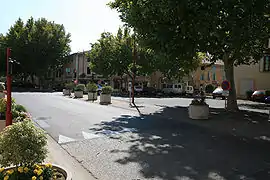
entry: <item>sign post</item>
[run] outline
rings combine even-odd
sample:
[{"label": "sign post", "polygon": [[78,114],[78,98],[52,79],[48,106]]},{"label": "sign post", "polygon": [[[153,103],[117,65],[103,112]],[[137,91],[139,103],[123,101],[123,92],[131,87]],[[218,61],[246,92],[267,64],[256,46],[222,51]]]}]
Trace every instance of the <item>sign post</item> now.
[{"label": "sign post", "polygon": [[224,80],[221,85],[221,86],[223,90],[222,94],[225,98],[225,109],[227,109],[227,98],[229,95],[229,90],[231,89],[230,82],[226,80]]}]

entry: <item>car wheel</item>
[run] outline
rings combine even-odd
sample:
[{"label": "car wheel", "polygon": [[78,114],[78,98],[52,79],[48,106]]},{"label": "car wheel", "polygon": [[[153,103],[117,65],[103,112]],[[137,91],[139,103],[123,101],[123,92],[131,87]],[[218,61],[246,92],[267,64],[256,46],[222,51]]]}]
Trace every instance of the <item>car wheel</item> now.
[{"label": "car wheel", "polygon": [[213,99],[216,99],[215,95],[214,97],[213,95]]},{"label": "car wheel", "polygon": [[225,100],[225,97],[222,97],[222,100]]}]

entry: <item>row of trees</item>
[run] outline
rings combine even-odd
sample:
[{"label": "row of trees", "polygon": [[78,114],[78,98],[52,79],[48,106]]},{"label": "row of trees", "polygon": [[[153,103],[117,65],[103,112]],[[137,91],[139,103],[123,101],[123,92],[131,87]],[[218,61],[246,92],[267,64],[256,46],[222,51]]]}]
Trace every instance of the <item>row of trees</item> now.
[{"label": "row of trees", "polygon": [[91,60],[90,64],[90,68],[95,72],[102,75],[106,76],[119,75],[121,78],[125,75],[132,77],[134,71],[136,75],[148,75],[155,71],[160,71],[170,78],[175,78],[183,76],[198,67],[200,61],[198,57],[202,55],[200,53],[196,56],[191,58],[189,62],[184,64],[182,61],[170,61],[170,58],[178,58],[176,57],[172,57],[166,53],[162,53],[159,51],[155,51],[150,47],[142,46],[136,34],[132,33],[129,27],[120,28],[115,36],[109,32],[102,33],[100,38],[97,42],[93,44],[90,52],[88,56]]},{"label": "row of trees", "polygon": [[210,61],[223,60],[225,67],[226,78],[231,82],[231,87],[230,94],[228,98],[228,110],[238,110],[237,106],[233,67],[240,64],[247,64],[256,63],[263,55],[266,43],[270,36],[270,17],[269,13],[270,5],[270,1],[252,0],[194,0],[190,1],[184,0],[158,0],[154,3],[150,0],[115,0],[109,4],[111,8],[115,9],[120,13],[120,17],[128,26],[133,28],[138,35],[138,39],[142,46],[164,54],[170,58],[164,60],[172,72],[178,73],[179,69],[175,68],[175,64],[182,66],[182,69],[189,69],[189,65],[198,52],[207,52],[212,55]]},{"label": "row of trees", "polygon": [[[47,20],[44,18],[42,18],[35,20],[32,17],[25,23],[19,18],[15,23],[8,31],[6,35],[0,35],[0,42],[6,44],[5,47],[11,47],[12,51],[11,53],[12,59],[16,60],[18,63],[13,65],[13,74],[23,78],[31,76],[31,77],[36,76],[40,78],[41,80],[45,78],[48,72],[51,71],[52,72],[60,68],[68,61],[67,57],[70,52],[70,47],[69,43],[71,42],[70,35],[69,33],[66,33],[64,26]],[[4,66],[6,58],[4,47],[2,46],[0,50],[1,54],[0,61],[1,67],[0,72],[3,73],[5,72],[5,66]]]}]

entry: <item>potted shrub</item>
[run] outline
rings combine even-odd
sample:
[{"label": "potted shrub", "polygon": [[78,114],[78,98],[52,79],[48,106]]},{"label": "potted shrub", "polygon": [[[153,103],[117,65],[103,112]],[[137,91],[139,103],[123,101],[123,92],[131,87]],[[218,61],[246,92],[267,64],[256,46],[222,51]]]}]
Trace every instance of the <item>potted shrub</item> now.
[{"label": "potted shrub", "polygon": [[205,102],[205,98],[202,94],[201,97],[197,99],[196,98],[192,100],[192,101],[188,108],[189,116],[192,119],[198,120],[199,119],[208,119],[209,117],[209,105]]},{"label": "potted shrub", "polygon": [[106,86],[102,88],[100,96],[100,104],[109,104],[111,103],[111,99],[112,87],[110,86]]},{"label": "potted shrub", "polygon": [[66,96],[70,96],[71,94],[71,92],[74,87],[75,86],[73,82],[69,82],[71,83],[66,83],[65,85],[65,89],[63,89],[63,94]]},{"label": "potted shrub", "polygon": [[47,143],[46,135],[44,131],[38,128],[34,125],[30,119],[25,119],[24,121],[16,123],[4,129],[4,130],[0,135],[0,155],[1,153],[0,163],[2,167],[0,170],[0,179],[8,180],[9,179],[41,180],[50,180],[54,179],[59,180],[71,180],[70,173],[65,170],[61,167],[55,165],[49,164],[42,164],[47,156],[48,151],[46,147]]},{"label": "potted shrub", "polygon": [[85,85],[83,84],[79,84],[75,86],[77,87],[74,88],[74,94],[75,98],[82,98],[83,97],[83,93],[85,89]]},{"label": "potted shrub", "polygon": [[88,100],[95,101],[93,100],[97,100],[97,92],[98,86],[94,83],[88,83],[86,87],[88,92]]},{"label": "potted shrub", "polygon": [[255,92],[253,90],[250,90],[246,91],[246,98],[249,100],[251,100],[252,94]]},{"label": "potted shrub", "polygon": [[5,98],[5,93],[4,92],[5,88],[4,84],[0,82],[0,98]]}]

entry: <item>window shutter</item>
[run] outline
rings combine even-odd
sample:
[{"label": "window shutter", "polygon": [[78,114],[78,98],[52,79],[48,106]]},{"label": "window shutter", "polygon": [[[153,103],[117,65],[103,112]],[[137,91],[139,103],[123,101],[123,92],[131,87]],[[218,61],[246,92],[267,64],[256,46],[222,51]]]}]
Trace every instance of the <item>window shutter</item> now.
[{"label": "window shutter", "polygon": [[264,71],[264,57],[260,59],[259,64],[259,71],[262,72]]}]

